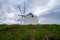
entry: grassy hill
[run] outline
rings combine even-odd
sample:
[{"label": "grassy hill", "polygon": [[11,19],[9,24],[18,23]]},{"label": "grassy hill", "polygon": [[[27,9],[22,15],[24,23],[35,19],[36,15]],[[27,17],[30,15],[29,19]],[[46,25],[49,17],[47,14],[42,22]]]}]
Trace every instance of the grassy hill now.
[{"label": "grassy hill", "polygon": [[18,24],[12,25],[7,25],[3,24],[5,25],[0,25],[0,40],[60,40],[60,25],[53,24],[51,25],[48,24],[44,25],[46,24],[42,25],[16,25]]}]

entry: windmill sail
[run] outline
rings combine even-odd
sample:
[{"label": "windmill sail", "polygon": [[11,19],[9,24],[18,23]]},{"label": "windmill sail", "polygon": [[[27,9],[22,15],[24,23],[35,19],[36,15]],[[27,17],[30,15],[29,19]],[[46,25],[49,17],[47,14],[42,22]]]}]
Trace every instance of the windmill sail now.
[{"label": "windmill sail", "polygon": [[25,2],[24,4],[24,15],[25,13],[26,7],[25,6]]},{"label": "windmill sail", "polygon": [[20,5],[18,5],[18,8],[22,15],[22,11]]},{"label": "windmill sail", "polygon": [[19,17],[18,22],[21,21],[23,25],[24,22],[25,12],[26,7],[25,9],[25,4],[24,2],[24,7],[22,12],[20,5],[18,5],[18,8],[21,14],[17,16],[20,16],[20,19]]}]

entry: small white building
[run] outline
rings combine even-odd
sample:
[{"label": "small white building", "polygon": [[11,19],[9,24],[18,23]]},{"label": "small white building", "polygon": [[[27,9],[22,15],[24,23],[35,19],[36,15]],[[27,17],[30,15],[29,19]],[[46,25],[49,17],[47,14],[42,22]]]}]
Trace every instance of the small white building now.
[{"label": "small white building", "polygon": [[29,14],[27,14],[24,18],[24,24],[39,24],[38,19],[39,18],[31,13]]}]

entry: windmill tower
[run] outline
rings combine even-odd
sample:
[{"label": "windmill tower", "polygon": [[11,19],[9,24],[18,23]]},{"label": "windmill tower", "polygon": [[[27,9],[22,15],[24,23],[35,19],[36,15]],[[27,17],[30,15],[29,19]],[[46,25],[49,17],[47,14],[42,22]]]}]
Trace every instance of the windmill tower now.
[{"label": "windmill tower", "polygon": [[22,15],[18,15],[21,16],[21,19],[18,20],[21,20],[22,24],[39,24],[38,21],[38,17],[32,14],[33,13],[26,14],[28,15],[25,14],[26,10],[25,3],[24,4],[24,9],[23,7],[24,10],[22,12],[20,5],[18,5],[18,8],[21,14]]}]

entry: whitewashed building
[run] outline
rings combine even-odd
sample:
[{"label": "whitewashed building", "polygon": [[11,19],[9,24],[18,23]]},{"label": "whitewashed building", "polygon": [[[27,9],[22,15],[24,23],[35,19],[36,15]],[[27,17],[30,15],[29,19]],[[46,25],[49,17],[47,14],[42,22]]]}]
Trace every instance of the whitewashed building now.
[{"label": "whitewashed building", "polygon": [[24,24],[39,24],[38,19],[39,18],[31,13],[29,14],[27,14],[24,18]]}]

